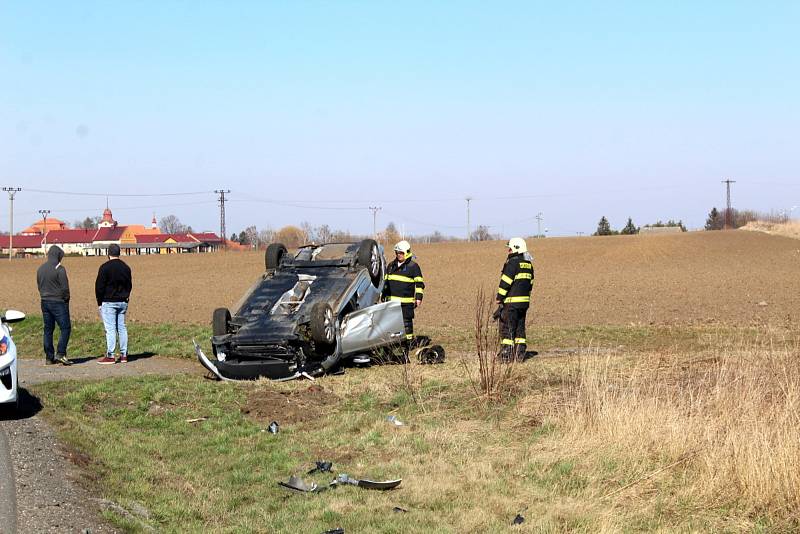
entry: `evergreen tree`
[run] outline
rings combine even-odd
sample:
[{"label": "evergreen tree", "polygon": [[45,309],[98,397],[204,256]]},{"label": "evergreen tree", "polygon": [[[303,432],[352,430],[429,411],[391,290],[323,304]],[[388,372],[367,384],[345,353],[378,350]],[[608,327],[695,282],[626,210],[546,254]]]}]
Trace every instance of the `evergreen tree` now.
[{"label": "evergreen tree", "polygon": [[241,231],[238,237],[238,242],[243,245],[248,245],[251,243],[249,243],[247,234],[243,231]]},{"label": "evergreen tree", "polygon": [[238,237],[236,233],[235,232],[231,234],[230,241],[234,242],[238,242]]},{"label": "evergreen tree", "polygon": [[705,225],[705,230],[721,230],[724,225],[724,221],[722,216],[719,212],[716,207],[713,207],[707,218]]},{"label": "evergreen tree", "polygon": [[634,224],[632,220],[633,219],[629,217],[626,226],[622,229],[620,233],[626,235],[633,235],[638,233],[638,230]]},{"label": "evergreen tree", "polygon": [[612,235],[612,231],[609,222],[605,216],[602,216],[598,224],[597,231],[593,234],[596,236],[601,236]]}]

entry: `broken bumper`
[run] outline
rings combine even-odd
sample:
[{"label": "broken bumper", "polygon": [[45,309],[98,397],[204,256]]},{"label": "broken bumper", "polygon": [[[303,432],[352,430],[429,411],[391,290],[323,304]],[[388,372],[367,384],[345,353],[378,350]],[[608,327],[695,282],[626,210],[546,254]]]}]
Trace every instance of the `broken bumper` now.
[{"label": "broken bumper", "polygon": [[296,378],[300,375],[295,364],[282,360],[273,359],[257,360],[241,360],[221,361],[208,358],[197,343],[193,342],[196,355],[201,365],[221,380],[255,380],[261,378],[266,378],[274,380],[284,380]]}]

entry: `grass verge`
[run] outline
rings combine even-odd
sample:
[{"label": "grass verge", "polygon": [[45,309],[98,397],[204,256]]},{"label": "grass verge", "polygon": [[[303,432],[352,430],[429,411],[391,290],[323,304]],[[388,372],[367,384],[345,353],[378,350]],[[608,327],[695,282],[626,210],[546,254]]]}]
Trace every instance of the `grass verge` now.
[{"label": "grass verge", "polygon": [[[146,510],[139,520],[110,515],[110,520],[133,532],[147,524],[161,531],[320,531],[339,526],[350,532],[441,532],[504,531],[521,509],[527,522],[514,530],[538,532],[792,530],[799,526],[800,458],[797,453],[800,376],[796,339],[765,331],[705,339],[710,349],[631,352],[624,350],[584,350],[580,355],[538,358],[519,365],[511,389],[502,402],[486,404],[475,397],[458,356],[439,366],[391,366],[357,369],[316,382],[219,384],[188,376],[126,378],[90,383],[64,382],[36,386],[47,416],[68,444],[84,454],[96,492],[130,510]],[[373,479],[404,478],[399,490],[381,493],[348,486],[317,495],[290,494],[275,483],[311,468],[314,460],[332,460],[336,471]],[[275,436],[264,431],[270,420],[256,420],[242,412],[261,402],[271,405],[283,429]],[[385,420],[389,413],[407,424],[398,428]],[[331,475],[307,476],[323,484]],[[312,403],[323,389],[325,403]],[[396,505],[409,512],[393,512]]]},{"label": "grass verge", "polygon": [[[131,321],[127,325],[129,341],[129,354],[146,354],[193,358],[194,354],[191,340],[195,339],[205,348],[209,343],[211,332],[210,326],[175,324],[177,325],[157,324],[146,324]],[[102,356],[106,351],[105,331],[99,319],[95,322],[73,321],[68,349],[68,357]],[[14,342],[17,346],[17,351],[21,358],[44,358],[42,343],[43,321],[41,316],[27,316],[25,320],[15,325],[13,329]],[[54,344],[57,344],[59,332],[57,327],[54,336]]]}]

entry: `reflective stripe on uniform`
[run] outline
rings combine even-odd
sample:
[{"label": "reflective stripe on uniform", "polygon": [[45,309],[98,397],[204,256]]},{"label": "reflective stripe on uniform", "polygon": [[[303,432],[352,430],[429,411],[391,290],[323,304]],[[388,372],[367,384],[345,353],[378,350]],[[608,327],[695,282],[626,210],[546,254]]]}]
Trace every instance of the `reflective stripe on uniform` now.
[{"label": "reflective stripe on uniform", "polygon": [[406,334],[405,337],[408,340],[412,340],[414,336],[414,334]]},{"label": "reflective stripe on uniform", "polygon": [[508,276],[504,274],[501,277],[501,281],[502,281],[508,284],[512,284],[513,283],[513,279]]},{"label": "reflective stripe on uniform", "polygon": [[396,281],[410,283],[414,283],[415,281],[413,278],[400,275],[393,274],[385,275],[385,279],[391,281]]},{"label": "reflective stripe on uniform", "polygon": [[515,338],[514,341],[515,344],[526,344],[526,338]]},{"label": "reflective stripe on uniform", "polygon": [[532,269],[532,264],[527,262],[520,262],[519,265],[520,268]]},{"label": "reflective stripe on uniform", "polygon": [[513,345],[513,340],[511,339],[502,339],[501,344],[504,345]]},{"label": "reflective stripe on uniform", "polygon": [[515,280],[518,279],[532,279],[532,273],[520,273],[515,276]]},{"label": "reflective stripe on uniform", "polygon": [[420,287],[417,287],[415,290],[415,292],[419,294],[423,294],[424,293],[424,289]]},{"label": "reflective stripe on uniform", "polygon": [[525,303],[530,302],[530,296],[514,296],[510,297],[507,297],[504,302],[507,304],[510,303]]},{"label": "reflective stripe on uniform", "polygon": [[508,291],[502,288],[498,288],[498,294],[505,296],[506,295]]},{"label": "reflective stripe on uniform", "polygon": [[422,276],[419,276],[414,278],[414,282],[420,283],[424,283],[424,280]]},{"label": "reflective stripe on uniform", "polygon": [[402,303],[415,303],[415,298],[413,297],[406,297],[392,296],[391,295],[390,300],[395,301],[399,301]]}]

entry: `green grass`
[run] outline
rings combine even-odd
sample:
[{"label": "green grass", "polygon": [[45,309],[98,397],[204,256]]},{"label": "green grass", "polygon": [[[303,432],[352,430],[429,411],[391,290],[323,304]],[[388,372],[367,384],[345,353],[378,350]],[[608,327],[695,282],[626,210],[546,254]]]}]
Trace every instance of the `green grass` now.
[{"label": "green grass", "polygon": [[[42,399],[44,417],[56,426],[62,440],[87,458],[93,494],[112,500],[128,510],[146,509],[149,518],[132,519],[107,512],[109,519],[125,531],[138,532],[148,525],[164,532],[320,532],[338,526],[349,532],[492,532],[508,530],[515,514],[527,506],[525,525],[514,530],[548,532],[742,530],[760,531],[787,524],[769,515],[754,517],[728,503],[699,502],[690,496],[691,480],[681,469],[661,473],[651,486],[639,484],[607,501],[604,496],[670,463],[655,450],[651,456],[631,458],[611,447],[606,451],[564,447],[565,432],[558,419],[539,414],[553,413],[545,403],[563,401],[557,393],[572,387],[577,359],[568,356],[536,359],[518,368],[520,385],[514,397],[491,407],[475,400],[459,361],[450,360],[442,366],[410,366],[408,377],[400,365],[348,370],[343,376],[329,376],[315,383],[336,397],[327,405],[307,408],[318,416],[296,424],[279,419],[282,431],[275,436],[264,431],[269,421],[254,421],[240,412],[250,396],[276,391],[297,393],[289,401],[305,399],[310,383],[218,383],[191,376],[122,378],[91,382],[61,382],[33,386],[31,392]],[[711,348],[732,339],[750,339],[761,335],[754,329],[639,327],[590,327],[582,328],[542,328],[530,334],[537,348],[581,346],[663,348],[688,359],[705,358]],[[373,492],[349,486],[316,495],[293,494],[275,485],[293,474],[304,475],[316,459],[334,461],[334,471],[372,479],[404,478],[400,489],[390,492]],[[183,345],[193,337],[208,339],[207,328],[134,325],[144,350],[170,355],[184,355]],[[98,324],[78,324],[79,346],[102,346],[102,327]],[[39,343],[36,318],[15,331],[24,347]],[[623,368],[642,353],[621,349],[616,359]],[[325,485],[333,476],[317,474],[303,477]],[[407,424],[399,428],[385,422],[389,413]],[[410,511],[404,515],[391,511],[397,505]],[[197,423],[186,422],[199,416],[208,419]]]},{"label": "green grass", "polygon": [[[197,325],[183,325],[147,324],[135,322],[127,323],[129,342],[129,354],[150,353],[156,355],[193,358],[192,338],[205,347],[209,344],[211,330],[209,326]],[[105,332],[102,324],[99,319],[95,322],[73,321],[68,349],[68,357],[101,356],[105,351]],[[17,346],[18,354],[23,358],[44,358],[42,342],[43,322],[41,316],[27,316],[25,320],[15,325],[13,331],[14,341]],[[57,327],[54,336],[54,346],[58,343],[59,331]]]}]

